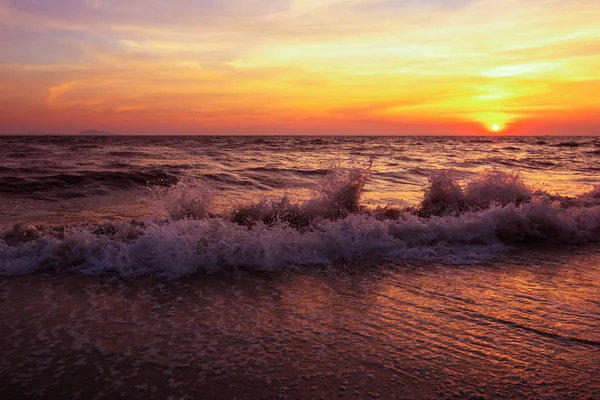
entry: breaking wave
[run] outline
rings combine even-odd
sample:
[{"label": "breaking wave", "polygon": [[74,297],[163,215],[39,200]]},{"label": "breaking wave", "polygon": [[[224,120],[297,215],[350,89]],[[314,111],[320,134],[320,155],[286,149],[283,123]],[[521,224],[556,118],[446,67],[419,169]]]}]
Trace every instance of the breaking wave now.
[{"label": "breaking wave", "polygon": [[65,227],[18,225],[0,232],[0,275],[13,275],[47,271],[72,272],[97,275],[115,274],[124,278],[147,275],[175,278],[200,272],[209,273],[236,268],[267,270],[326,264],[416,260],[456,264],[485,262],[508,251],[511,247],[531,243],[544,245],[600,243],[600,187],[576,197],[553,195],[527,186],[516,173],[497,171],[483,172],[464,184],[454,179],[451,170],[431,174],[421,203],[412,207],[393,206],[370,208],[360,203],[361,195],[370,178],[371,168],[367,167],[347,169],[335,168],[327,174],[311,200],[293,203],[287,196],[277,201],[263,201],[218,212],[213,206],[216,193],[206,181],[185,178],[171,188],[160,188],[154,194],[155,217],[137,221],[107,222],[97,225],[81,225]]}]

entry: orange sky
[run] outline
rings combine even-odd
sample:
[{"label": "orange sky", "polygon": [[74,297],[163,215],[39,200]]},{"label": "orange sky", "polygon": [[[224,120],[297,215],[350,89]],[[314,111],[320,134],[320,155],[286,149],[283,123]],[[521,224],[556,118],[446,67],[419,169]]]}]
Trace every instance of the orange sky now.
[{"label": "orange sky", "polygon": [[0,133],[36,131],[74,133],[91,128],[131,134],[488,134],[496,124],[502,134],[600,134],[600,2],[596,0],[178,0],[0,0]]}]

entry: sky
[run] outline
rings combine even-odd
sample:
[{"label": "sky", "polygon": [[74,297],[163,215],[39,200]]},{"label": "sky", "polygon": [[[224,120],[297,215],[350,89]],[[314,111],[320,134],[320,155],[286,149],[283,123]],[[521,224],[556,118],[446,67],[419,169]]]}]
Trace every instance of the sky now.
[{"label": "sky", "polygon": [[13,0],[0,0],[0,133],[34,132],[75,133],[91,128],[125,134],[271,134],[410,135],[529,134],[600,135],[600,0]]}]

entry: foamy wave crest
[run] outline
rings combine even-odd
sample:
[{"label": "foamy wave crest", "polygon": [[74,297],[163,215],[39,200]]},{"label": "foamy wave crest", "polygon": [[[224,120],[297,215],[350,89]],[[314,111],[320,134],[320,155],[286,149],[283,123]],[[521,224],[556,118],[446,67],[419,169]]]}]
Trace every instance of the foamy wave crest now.
[{"label": "foamy wave crest", "polygon": [[486,210],[451,216],[420,217],[405,210],[397,219],[380,220],[376,215],[352,214],[345,218],[336,220],[321,219],[313,222],[310,229],[298,230],[281,221],[270,226],[260,222],[250,227],[220,217],[197,220],[177,220],[162,222],[105,224],[99,227],[75,227],[61,231],[52,230],[42,231],[34,227],[19,227],[2,233],[0,244],[0,272],[4,275],[22,274],[45,270],[70,271],[87,274],[117,274],[123,277],[150,275],[173,278],[200,272],[214,272],[235,268],[275,270],[292,266],[303,266],[344,262],[364,262],[418,260],[448,263],[471,263],[485,261],[507,250],[507,245],[532,242],[557,244],[564,243],[576,244],[600,241],[600,206],[562,208],[559,202],[543,198],[521,205],[494,206]]},{"label": "foamy wave crest", "polygon": [[390,208],[368,209],[360,204],[360,195],[370,173],[369,167],[339,171],[336,176],[328,176],[318,195],[314,199],[301,203],[292,203],[286,197],[277,202],[262,202],[219,214],[210,211],[213,191],[200,182],[183,182],[161,196],[162,205],[170,217],[134,222],[109,223],[61,228],[17,225],[0,233],[0,275],[12,275],[46,271],[64,271],[88,274],[116,274],[122,277],[151,275],[172,279],[200,272],[210,273],[237,268],[265,270],[343,263],[358,263],[362,265],[384,261],[400,262],[409,260],[460,264],[485,262],[515,246],[531,243],[556,245],[600,242],[600,187],[575,198],[553,196],[527,187],[517,175],[487,171],[461,187],[447,172],[432,175],[422,203],[416,208]]},{"label": "foamy wave crest", "polygon": [[319,218],[338,219],[346,217],[361,210],[360,199],[364,187],[371,175],[372,160],[365,167],[343,168],[339,166],[332,168],[323,181],[315,190],[315,198],[301,203],[292,203],[287,196],[278,201],[270,201],[264,200],[258,203],[235,208],[232,215],[233,221],[246,225],[251,225],[259,221],[266,224],[272,224],[279,221],[287,223],[294,227],[306,227],[314,220]]},{"label": "foamy wave crest", "polygon": [[507,205],[513,203],[518,205],[531,200],[532,196],[532,191],[522,180],[518,174],[499,171],[487,171],[478,175],[466,185],[464,191],[466,200],[469,205],[481,208],[486,208],[493,204]]},{"label": "foamy wave crest", "polygon": [[482,172],[464,186],[462,186],[452,178],[452,171],[443,171],[432,174],[429,179],[430,185],[424,190],[425,196],[419,208],[420,215],[443,215],[477,209],[484,209],[494,205],[522,204],[531,200],[533,195],[533,190],[524,183],[518,174],[494,170]]},{"label": "foamy wave crest", "polygon": [[156,215],[166,213],[167,217],[174,220],[187,219],[200,219],[209,215],[215,194],[214,188],[206,182],[200,179],[195,179],[188,176],[179,180],[174,186],[167,188],[155,188],[150,203]]},{"label": "foamy wave crest", "polygon": [[554,196],[553,198],[560,201],[564,207],[589,207],[600,206],[600,186],[595,186],[593,189],[574,198],[559,196]]}]

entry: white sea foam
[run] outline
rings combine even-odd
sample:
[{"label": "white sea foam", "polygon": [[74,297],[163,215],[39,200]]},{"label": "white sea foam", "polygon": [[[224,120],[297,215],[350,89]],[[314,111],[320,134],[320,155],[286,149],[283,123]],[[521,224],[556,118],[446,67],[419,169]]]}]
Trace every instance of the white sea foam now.
[{"label": "white sea foam", "polygon": [[470,263],[486,261],[507,250],[507,246],[532,242],[543,244],[576,244],[600,241],[600,209],[598,189],[573,199],[551,197],[545,194],[534,195],[516,176],[485,172],[462,188],[445,174],[433,175],[423,203],[416,209],[399,209],[391,219],[385,214],[359,207],[358,199],[366,178],[356,170],[348,172],[346,184],[336,183],[337,191],[328,189],[323,196],[302,204],[292,204],[284,198],[281,202],[261,203],[245,208],[246,218],[240,218],[240,210],[222,215],[211,215],[208,206],[211,192],[200,185],[177,187],[163,199],[171,199],[175,204],[166,204],[171,218],[136,222],[107,223],[91,226],[76,226],[64,229],[18,225],[1,233],[0,246],[0,273],[4,275],[24,274],[44,270],[74,271],[87,274],[115,273],[124,277],[151,275],[174,278],[202,271],[213,272],[235,268],[274,270],[288,267],[350,262],[368,263],[382,261],[420,260],[449,263]]},{"label": "white sea foam", "polygon": [[198,219],[206,217],[210,213],[215,193],[215,189],[210,184],[203,180],[199,179],[194,179],[188,176],[181,179],[173,186],[168,188],[156,187],[149,203],[155,213],[159,215],[163,212],[171,219]]}]

